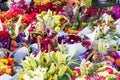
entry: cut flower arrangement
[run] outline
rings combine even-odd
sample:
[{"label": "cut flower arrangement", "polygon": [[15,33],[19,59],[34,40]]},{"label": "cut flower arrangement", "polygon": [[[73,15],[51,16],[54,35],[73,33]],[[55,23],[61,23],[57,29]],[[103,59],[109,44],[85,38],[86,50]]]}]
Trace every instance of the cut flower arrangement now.
[{"label": "cut flower arrangement", "polygon": [[[111,9],[106,11],[104,10],[99,10],[90,8],[92,0],[39,0],[11,0],[13,4],[9,8],[9,10],[5,12],[0,12],[0,48],[4,48],[9,49],[12,51],[16,50],[16,53],[18,48],[24,47],[25,49],[20,51],[18,53],[19,54],[17,57],[24,54],[25,50],[27,49],[26,55],[23,56],[27,57],[19,63],[22,65],[23,70],[18,70],[19,76],[19,80],[100,80],[98,79],[105,80],[113,80],[120,79],[120,72],[119,74],[120,66],[120,53],[119,55],[120,47],[120,30],[119,7],[115,6]],[[2,57],[0,61],[0,75],[6,73],[10,75],[15,72],[13,66],[14,68],[14,61],[12,58]],[[81,61],[79,61],[79,64],[73,59],[77,59],[81,57]],[[58,49],[59,45],[62,45],[64,50]],[[74,69],[70,64],[78,64]],[[97,51],[93,55],[92,51]],[[31,47],[32,44],[36,44],[35,46]],[[9,43],[10,40],[12,44],[6,44]],[[75,52],[78,54],[71,54]],[[58,35],[62,33],[64,35]],[[28,55],[27,53],[32,53]],[[15,54],[14,59],[17,54]],[[78,48],[78,52],[76,52],[77,50]],[[13,61],[8,61],[11,60]]]},{"label": "cut flower arrangement", "polygon": [[104,80],[119,80],[119,76],[120,72],[119,72],[114,68],[108,65],[104,65],[106,64],[104,62],[94,63],[93,63],[89,61],[88,61],[83,64],[85,65],[79,66],[81,67],[77,69],[80,69],[80,74],[78,74],[78,77],[74,80],[101,80],[99,79]]},{"label": "cut flower arrangement", "polygon": [[35,57],[32,55],[28,57],[25,58],[27,59],[21,62],[21,63],[23,67],[23,71],[20,71],[20,73],[19,80],[24,80],[22,79],[27,80],[72,80],[72,78],[75,74],[75,72],[70,68],[70,64],[74,61],[68,59],[71,57],[71,56],[67,54],[59,52],[59,51],[56,52],[41,53],[41,52]]},{"label": "cut flower arrangement", "polygon": [[[12,76],[16,73],[14,65],[15,63],[14,64],[14,59],[6,55],[5,55],[3,58],[1,54],[0,57],[0,76],[4,75],[2,74],[7,74]],[[0,51],[5,51],[9,53],[10,52],[6,49],[0,49]]]}]

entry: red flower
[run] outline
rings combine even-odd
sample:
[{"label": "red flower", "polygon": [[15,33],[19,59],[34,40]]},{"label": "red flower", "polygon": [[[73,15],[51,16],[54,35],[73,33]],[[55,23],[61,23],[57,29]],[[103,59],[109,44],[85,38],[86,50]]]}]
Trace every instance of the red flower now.
[{"label": "red flower", "polygon": [[56,51],[56,48],[55,50],[54,45],[52,39],[49,37],[45,37],[40,40],[41,44],[41,51],[44,52],[48,52],[49,48],[51,51]]},{"label": "red flower", "polygon": [[63,18],[60,20],[62,26],[63,25],[68,22],[67,21],[67,20]]},{"label": "red flower", "polygon": [[5,21],[5,17],[2,15],[5,13],[1,12],[0,13],[0,19],[3,23]]},{"label": "red flower", "polygon": [[90,16],[96,15],[97,11],[96,9],[91,8],[89,9],[88,9],[87,13],[87,17],[92,17]]},{"label": "red flower", "polygon": [[7,39],[11,38],[10,37],[10,36],[9,32],[4,31],[0,31],[0,40]]},{"label": "red flower", "polygon": [[48,2],[45,6],[46,8],[52,10],[53,4],[50,2]]},{"label": "red flower", "polygon": [[58,14],[61,10],[62,11],[63,6],[62,8],[62,6],[57,6],[55,9],[55,10]]},{"label": "red flower", "polygon": [[15,13],[11,10],[8,10],[6,13],[6,17],[7,19],[11,19],[13,17],[13,13]]}]

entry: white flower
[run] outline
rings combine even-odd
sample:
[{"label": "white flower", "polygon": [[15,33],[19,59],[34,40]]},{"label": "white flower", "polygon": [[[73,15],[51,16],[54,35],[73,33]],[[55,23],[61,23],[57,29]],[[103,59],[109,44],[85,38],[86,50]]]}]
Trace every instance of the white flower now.
[{"label": "white flower", "polygon": [[37,71],[34,71],[30,70],[29,73],[30,73],[32,77],[28,76],[30,75],[25,74],[24,77],[25,80],[44,80],[44,76],[47,70],[47,68],[41,68],[40,66],[35,70]]},{"label": "white flower", "polygon": [[24,79],[27,80],[31,80],[30,75],[29,77],[26,73],[24,76]]},{"label": "white flower", "polygon": [[110,74],[106,71],[102,71],[104,72],[99,72],[98,74],[105,77],[109,75]]}]

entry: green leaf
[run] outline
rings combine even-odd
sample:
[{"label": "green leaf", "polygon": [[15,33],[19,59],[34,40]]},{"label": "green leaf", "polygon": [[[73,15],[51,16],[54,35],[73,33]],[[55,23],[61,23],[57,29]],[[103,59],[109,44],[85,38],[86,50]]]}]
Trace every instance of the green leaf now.
[{"label": "green leaf", "polygon": [[71,80],[71,76],[67,73],[65,73],[61,78],[61,80]]}]

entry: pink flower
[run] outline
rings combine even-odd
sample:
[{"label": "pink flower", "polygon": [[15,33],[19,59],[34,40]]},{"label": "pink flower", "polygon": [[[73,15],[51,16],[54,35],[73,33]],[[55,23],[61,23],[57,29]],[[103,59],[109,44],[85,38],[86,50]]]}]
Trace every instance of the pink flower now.
[{"label": "pink flower", "polygon": [[92,65],[92,62],[88,61],[88,63],[87,61],[85,65],[86,67],[87,69],[91,63]]},{"label": "pink flower", "polygon": [[87,76],[86,75],[85,80],[92,80],[92,77],[91,76]]},{"label": "pink flower", "polygon": [[115,13],[120,11],[120,10],[119,6],[114,6],[112,10],[114,14]]},{"label": "pink flower", "polygon": [[88,48],[91,46],[91,42],[88,40],[87,40],[83,42],[82,45]]},{"label": "pink flower", "polygon": [[67,16],[67,13],[63,11],[60,11],[59,13],[60,15]]},{"label": "pink flower", "polygon": [[105,80],[107,79],[103,76],[96,74],[95,76],[94,74],[93,80]]},{"label": "pink flower", "polygon": [[110,74],[113,74],[114,72],[112,68],[106,67],[105,70],[106,71]]},{"label": "pink flower", "polygon": [[74,71],[75,70],[78,74],[81,74],[80,68],[79,67],[75,67]]},{"label": "pink flower", "polygon": [[74,76],[73,75],[72,80],[76,80],[76,76]]},{"label": "pink flower", "polygon": [[120,80],[120,74],[117,75],[117,80]]}]

